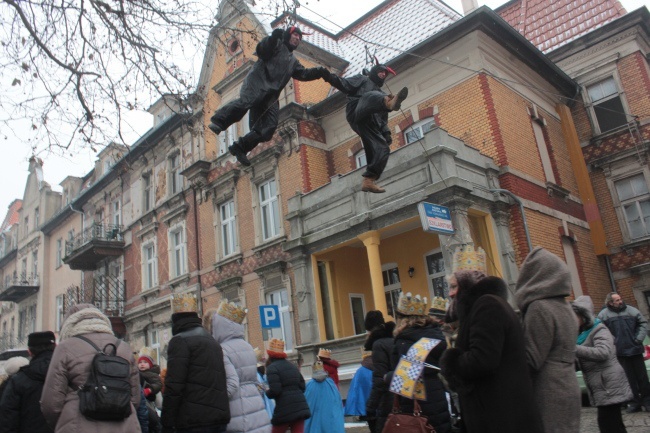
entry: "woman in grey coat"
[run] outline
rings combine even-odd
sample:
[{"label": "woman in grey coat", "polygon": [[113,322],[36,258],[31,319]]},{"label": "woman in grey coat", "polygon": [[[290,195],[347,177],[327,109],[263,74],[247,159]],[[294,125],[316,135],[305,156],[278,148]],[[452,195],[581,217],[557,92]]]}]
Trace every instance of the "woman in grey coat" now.
[{"label": "woman in grey coat", "polygon": [[257,357],[251,345],[244,340],[244,327],[240,324],[226,318],[214,310],[207,312],[205,322],[207,328],[223,349],[226,371],[231,419],[225,432],[232,433],[271,433],[271,425],[257,379]]},{"label": "woman in grey coat", "polygon": [[579,296],[572,304],[579,326],[580,333],[577,340],[576,354],[585,382],[591,405],[598,407],[598,425],[601,433],[626,433],[621,413],[621,404],[628,401],[632,398],[632,392],[622,367],[617,360],[613,336],[606,326],[598,319],[594,319],[593,302],[589,296]]},{"label": "woman in grey coat", "polygon": [[580,421],[580,392],[575,372],[575,337],[579,331],[571,306],[565,298],[571,294],[570,274],[567,266],[560,258],[540,247],[536,247],[527,257],[523,263],[517,283],[515,299],[523,317],[527,361],[532,375],[534,396],[542,418],[544,433],[578,433]]}]

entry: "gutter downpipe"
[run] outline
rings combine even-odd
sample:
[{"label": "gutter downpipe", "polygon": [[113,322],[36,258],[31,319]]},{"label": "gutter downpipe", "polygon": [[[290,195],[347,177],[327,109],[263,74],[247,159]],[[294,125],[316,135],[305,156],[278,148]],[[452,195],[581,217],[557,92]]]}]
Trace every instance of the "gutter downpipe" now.
[{"label": "gutter downpipe", "polygon": [[197,193],[198,186],[192,187],[193,193],[194,215],[194,226],[195,242],[197,258],[197,281],[198,285],[197,292],[197,306],[200,318],[204,317],[203,316],[202,305],[202,288],[201,269],[202,269],[200,252],[199,243],[199,233],[198,216]]},{"label": "gutter downpipe", "polygon": [[525,232],[527,244],[529,249],[529,254],[532,250],[532,244],[530,236],[527,222],[525,214],[524,209],[523,203],[520,198],[508,190],[504,189],[489,189],[490,192],[496,193],[500,193],[508,196],[518,203],[522,217],[523,224]]},{"label": "gutter downpipe", "polygon": [[618,293],[613,274],[611,267],[610,258],[608,254],[604,256],[607,271],[610,282],[611,288],[613,293]]}]

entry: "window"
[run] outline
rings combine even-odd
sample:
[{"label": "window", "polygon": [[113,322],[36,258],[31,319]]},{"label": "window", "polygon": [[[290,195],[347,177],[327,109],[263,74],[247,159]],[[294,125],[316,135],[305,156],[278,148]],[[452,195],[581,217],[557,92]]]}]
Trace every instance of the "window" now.
[{"label": "window", "polygon": [[273,179],[264,183],[259,186],[259,195],[261,214],[262,236],[264,241],[279,235],[281,228],[279,206],[276,188],[276,181]]},{"label": "window", "polygon": [[112,222],[116,227],[118,229],[121,223],[121,204],[119,200],[117,200],[112,203],[111,209],[112,215]]},{"label": "window", "polygon": [[63,194],[65,198],[65,203],[67,206],[70,202],[70,194],[69,189],[65,188]]},{"label": "window", "polygon": [[56,242],[56,266],[57,268],[61,266],[62,266],[63,250],[63,242],[62,238],[58,238]]},{"label": "window", "polygon": [[290,308],[287,290],[285,289],[281,289],[270,292],[266,294],[266,303],[269,305],[277,305],[279,308],[281,323],[281,328],[274,328],[269,330],[268,337],[283,339],[285,342],[285,349],[287,352],[293,350],[293,331]]},{"label": "window", "polygon": [[29,233],[29,219],[30,218],[26,217],[24,219],[24,230],[23,232],[25,236]]},{"label": "window", "polygon": [[63,320],[64,314],[64,295],[58,295],[56,298],[56,302],[55,323],[55,327],[56,333],[60,331]]},{"label": "window", "polygon": [[571,238],[566,236],[562,236],[561,241],[563,249],[565,256],[565,260],[568,268],[570,272],[572,289],[574,297],[575,298],[583,295],[583,292],[580,279],[577,265],[577,261],[574,252],[574,246]]},{"label": "window", "polygon": [[355,158],[356,168],[360,168],[366,166],[367,164],[367,159],[366,155],[365,150],[360,150],[355,156]]},{"label": "window", "polygon": [[414,142],[420,139],[428,132],[436,126],[434,118],[428,118],[412,125],[406,129],[405,134],[405,140],[407,144]]},{"label": "window", "polygon": [[170,178],[169,182],[170,188],[170,195],[176,194],[182,190],[182,179],[180,173],[180,157],[178,153],[169,157],[169,174]]},{"label": "window", "polygon": [[401,291],[401,285],[398,267],[396,263],[390,263],[382,266],[382,272],[387,308],[387,312],[395,318],[399,295]]},{"label": "window", "polygon": [[39,226],[40,222],[40,212],[39,207],[36,207],[34,213],[34,227],[35,231]]},{"label": "window", "polygon": [[169,235],[170,239],[170,250],[171,258],[170,262],[171,266],[170,270],[173,278],[178,277],[186,273],[186,246],[185,242],[184,227],[172,230]]},{"label": "window", "polygon": [[148,331],[149,347],[154,351],[155,355],[154,363],[159,364],[160,362],[160,344],[159,333],[158,329],[152,329]]},{"label": "window", "polygon": [[36,279],[39,273],[38,270],[38,251],[33,251],[32,254],[32,273],[31,277],[35,279]]},{"label": "window", "polygon": [[220,210],[221,228],[220,232],[221,236],[222,257],[227,257],[235,252],[237,248],[237,234],[236,217],[234,200],[230,200],[220,206]]},{"label": "window", "polygon": [[615,182],[615,186],[629,233],[631,239],[641,238],[650,234],[650,193],[643,173]]},{"label": "window", "polygon": [[21,281],[26,282],[27,276],[27,258],[23,258],[21,265]]},{"label": "window", "polygon": [[425,257],[425,261],[427,272],[430,296],[431,298],[438,297],[449,298],[449,290],[446,277],[444,259],[441,251],[439,249],[428,253]]},{"label": "window", "polygon": [[545,177],[548,182],[557,183],[555,177],[552,167],[551,160],[544,134],[543,128],[541,124],[537,121],[533,119],[532,124],[534,135],[540,156]]},{"label": "window", "polygon": [[152,186],[152,181],[151,176],[152,175],[148,174],[143,176],[143,207],[145,212],[151,210],[153,202],[152,193],[153,193]]},{"label": "window", "polygon": [[366,332],[364,318],[365,320],[365,300],[363,294],[356,294],[350,293],[350,300],[354,333],[356,335],[363,334]]},{"label": "window", "polygon": [[595,128],[597,133],[603,133],[624,125],[628,122],[625,108],[615,80],[612,76],[606,79],[592,85],[587,86],[587,93],[591,105],[590,109]]},{"label": "window", "polygon": [[157,285],[157,260],[155,252],[155,246],[152,242],[151,244],[144,245],[142,249],[143,265],[143,280],[142,282],[144,290],[151,289]]},{"label": "window", "polygon": [[[228,148],[239,138],[238,129],[238,122],[231,125],[224,131],[218,136],[219,146],[219,155],[223,155],[228,153]],[[246,126],[248,123],[248,112],[241,122],[245,122]],[[245,127],[243,131],[246,131]]]}]

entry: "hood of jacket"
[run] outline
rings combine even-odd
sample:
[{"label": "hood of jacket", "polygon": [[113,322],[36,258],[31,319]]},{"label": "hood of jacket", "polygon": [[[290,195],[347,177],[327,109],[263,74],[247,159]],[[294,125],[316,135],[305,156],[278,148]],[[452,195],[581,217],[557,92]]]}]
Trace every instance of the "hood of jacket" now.
[{"label": "hood of jacket", "polygon": [[53,351],[49,351],[42,352],[31,360],[30,364],[21,368],[21,372],[22,371],[32,380],[44,383],[53,353]]},{"label": "hood of jacket", "polygon": [[110,320],[99,310],[93,306],[81,309],[71,314],[64,320],[59,336],[59,341],[63,341],[74,336],[92,333],[104,333],[113,335],[113,331]]},{"label": "hood of jacket", "polygon": [[464,320],[470,313],[475,302],[484,295],[495,295],[507,301],[508,295],[508,290],[506,282],[500,278],[492,276],[481,279],[475,284],[467,288],[460,288],[456,296],[456,309],[458,317],[462,324]]},{"label": "hood of jacket", "polygon": [[439,324],[428,324],[424,326],[414,326],[408,327],[403,330],[395,337],[400,339],[409,341],[416,342],[422,338],[431,338],[431,334],[430,330],[433,328],[439,328]]},{"label": "hood of jacket", "polygon": [[558,297],[565,297],[571,295],[571,279],[568,267],[560,258],[541,247],[536,247],[527,257],[522,265],[516,287],[515,300],[518,307],[524,313],[532,302],[542,299]]},{"label": "hood of jacket", "polygon": [[364,349],[370,351],[375,341],[384,338],[393,338],[393,333],[396,326],[395,322],[390,321],[375,329],[369,333],[364,345]]},{"label": "hood of jacket", "polygon": [[573,310],[584,318],[584,323],[583,327],[589,327],[593,326],[594,320],[594,309],[593,302],[590,296],[584,295],[580,296],[571,303]]},{"label": "hood of jacket", "polygon": [[216,341],[221,344],[232,339],[244,339],[244,328],[242,325],[232,321],[218,314],[214,313],[212,317],[212,334]]}]

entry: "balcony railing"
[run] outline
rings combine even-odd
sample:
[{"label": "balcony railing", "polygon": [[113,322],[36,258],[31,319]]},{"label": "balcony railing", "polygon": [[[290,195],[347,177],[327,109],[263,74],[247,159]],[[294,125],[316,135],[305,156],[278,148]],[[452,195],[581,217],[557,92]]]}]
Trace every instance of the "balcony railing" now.
[{"label": "balcony railing", "polygon": [[73,306],[80,303],[90,303],[94,305],[101,311],[109,317],[123,317],[126,298],[126,285],[124,281],[118,278],[110,276],[98,276],[92,283],[91,287],[83,289],[77,286],[72,286],[67,289],[64,301],[64,314]]},{"label": "balcony railing", "polygon": [[23,348],[27,347],[27,343],[26,338],[20,338],[12,333],[8,332],[0,333],[0,352],[3,352],[7,350],[19,348]]},{"label": "balcony railing", "polygon": [[112,257],[121,255],[125,244],[122,232],[123,225],[101,224],[94,224],[77,235],[71,240],[66,241],[65,246],[65,256],[62,261],[69,265],[71,269],[78,270],[92,270],[96,269],[99,262],[108,257]]},{"label": "balcony railing", "polygon": [[39,277],[37,273],[28,274],[24,273],[18,276],[15,276],[4,283],[4,284],[0,289],[0,301],[15,302],[20,302],[26,298],[38,292],[40,285]]}]

